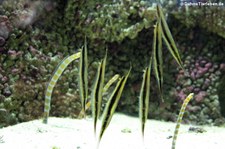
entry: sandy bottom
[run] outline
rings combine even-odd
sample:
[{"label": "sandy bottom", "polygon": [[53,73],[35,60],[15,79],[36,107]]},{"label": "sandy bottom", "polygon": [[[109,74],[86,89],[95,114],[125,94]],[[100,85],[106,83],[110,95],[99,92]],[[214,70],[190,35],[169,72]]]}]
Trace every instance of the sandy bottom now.
[{"label": "sandy bottom", "polygon": [[[90,119],[85,119],[81,120],[65,118],[58,118],[50,117],[47,125],[42,123],[42,120],[36,120],[0,129],[0,149],[96,149],[96,140],[93,131],[93,121]],[[100,143],[99,149],[171,149],[172,138],[170,138],[173,134],[175,123],[171,123],[152,120],[148,120],[146,126],[145,137],[144,144],[141,135],[139,119],[121,114],[115,114]],[[180,132],[178,137],[176,149],[225,149],[225,128],[212,127],[206,126],[200,126],[207,132],[200,133],[188,131],[190,127],[195,127],[197,126],[181,125]],[[99,126],[97,131],[99,133]]]}]

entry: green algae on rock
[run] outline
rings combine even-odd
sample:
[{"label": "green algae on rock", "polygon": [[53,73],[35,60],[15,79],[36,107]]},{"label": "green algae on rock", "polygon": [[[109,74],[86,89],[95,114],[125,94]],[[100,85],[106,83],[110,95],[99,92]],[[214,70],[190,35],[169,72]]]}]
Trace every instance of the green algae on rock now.
[{"label": "green algae on rock", "polygon": [[[209,8],[205,6],[201,7],[190,7],[187,9],[183,9],[179,11],[173,12],[174,17],[180,21],[180,22],[185,24],[188,28],[194,28],[192,27],[201,26],[199,27],[206,30],[209,32],[215,33],[216,34],[224,38],[225,38],[225,34],[224,32],[225,26],[225,22],[222,20],[225,20],[225,11],[224,6],[213,6]],[[202,20],[200,21],[196,21],[200,19]]]},{"label": "green algae on rock", "polygon": [[[13,18],[13,11],[20,15],[20,12],[28,11],[30,7],[26,2],[33,2],[28,0],[5,0],[0,10],[0,15],[6,16],[9,22],[9,26],[14,26],[4,31],[8,34],[8,38],[4,38],[4,45],[0,46],[0,106],[8,112],[14,120],[12,122],[19,122],[37,118],[41,115],[41,104],[32,104],[34,99],[43,103],[45,86],[56,66],[62,58],[75,52],[77,48],[82,46],[85,33],[89,43],[88,53],[90,56],[90,74],[89,78],[91,81],[94,77],[96,67],[94,61],[104,55],[105,48],[108,47],[108,58],[107,63],[109,63],[106,78],[107,79],[115,73],[122,73],[129,69],[130,64],[129,61],[133,63],[133,72],[130,76],[124,91],[125,94],[118,107],[119,110],[133,115],[138,112],[138,102],[136,98],[141,85],[141,79],[140,78],[143,68],[146,64],[150,55],[150,47],[152,47],[152,42],[148,39],[152,39],[153,24],[156,19],[155,11],[148,2],[139,0],[134,2],[127,0],[117,1],[113,2],[108,0],[104,1],[79,1],[70,0],[66,1],[58,0],[54,1],[50,0],[48,5],[44,5],[43,11],[32,24],[28,25],[24,28],[17,26],[12,22]],[[212,60],[220,66],[224,58],[223,54],[218,54],[218,50],[224,52],[224,38],[223,31],[224,25],[221,21],[224,15],[224,10],[220,8],[215,8],[203,9],[193,8],[189,9],[189,15],[183,12],[183,7],[179,10],[175,8],[172,12],[166,10],[168,13],[167,21],[174,36],[178,43],[178,47],[184,54],[185,58],[189,53],[185,53],[190,45],[193,54],[197,55],[203,51],[212,55]],[[55,89],[52,110],[52,115],[57,116],[65,116],[76,117],[80,111],[80,105],[76,82],[77,69],[78,63],[74,62],[63,75]],[[170,56],[165,58],[164,73],[165,83],[164,87],[165,101],[169,101],[158,108],[156,100],[151,100],[150,111],[152,113],[151,118],[170,120],[176,121],[173,108],[177,106],[177,100],[173,99],[174,95],[173,89],[175,89],[174,78],[177,71],[173,66],[174,62]],[[15,97],[21,92],[16,88],[22,81],[22,90],[31,95],[23,104],[25,97],[19,96],[23,101]],[[217,89],[211,88],[210,91],[216,96],[210,97],[215,100],[217,98],[222,99],[222,92],[217,96]],[[204,115],[210,115],[208,108],[201,113],[203,123],[208,123]],[[211,78],[219,85],[221,75],[217,75]],[[190,119],[193,121],[198,121],[199,115],[190,114]],[[191,110],[198,110],[199,106],[191,105]],[[33,107],[39,114],[31,115]],[[188,86],[194,82],[190,80],[184,85]],[[200,25],[194,20],[203,20]],[[159,98],[153,91],[152,97]],[[204,11],[208,18],[204,19]],[[37,84],[34,88],[30,84]],[[195,86],[200,86],[198,81]],[[25,105],[29,105],[27,111]],[[8,110],[3,106],[10,107]],[[156,83],[153,78],[151,82]],[[206,40],[210,44],[205,44]],[[204,101],[212,100],[208,98]],[[26,86],[31,87],[29,90]],[[195,34],[202,34],[198,36]]]}]

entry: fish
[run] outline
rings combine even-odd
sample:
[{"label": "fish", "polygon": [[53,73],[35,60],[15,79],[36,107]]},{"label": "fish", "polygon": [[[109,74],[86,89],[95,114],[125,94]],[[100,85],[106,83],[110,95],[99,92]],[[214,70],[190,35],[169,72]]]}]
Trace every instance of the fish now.
[{"label": "fish", "polygon": [[180,56],[178,49],[176,46],[175,42],[170,31],[167,23],[165,19],[165,17],[161,8],[160,5],[157,5],[157,20],[158,18],[157,22],[159,22],[159,19],[161,23],[160,23],[162,27],[162,34],[163,40],[164,40],[166,44],[168,49],[173,57],[181,68],[184,69],[183,66]]},{"label": "fish", "polygon": [[105,69],[106,64],[107,52],[106,53],[106,54],[103,60],[102,59],[99,65],[96,77],[94,84],[92,95],[91,101],[92,103],[92,113],[94,121],[94,132],[96,135],[96,131],[97,121],[100,115],[101,105],[102,101],[103,87],[104,83]]},{"label": "fish", "polygon": [[118,74],[117,74],[113,76],[106,84],[103,89],[103,93],[107,92],[108,88],[116,81],[119,79],[120,75]]},{"label": "fish", "polygon": [[142,86],[141,87],[139,101],[139,117],[141,121],[141,126],[142,135],[143,139],[144,137],[145,124],[148,117],[149,102],[150,90],[150,84],[151,68],[151,60],[150,63],[149,67],[146,67],[143,74]]},{"label": "fish", "polygon": [[122,76],[117,83],[115,88],[110,96],[108,100],[105,108],[104,109],[102,121],[102,125],[101,126],[99,135],[98,140],[98,142],[97,149],[99,145],[103,135],[108,126],[109,125],[115,111],[117,107],[118,103],[120,99],[125,85],[129,75],[132,68],[130,68],[127,74],[125,75],[127,76]]},{"label": "fish", "polygon": [[179,113],[175,129],[173,137],[172,145],[172,149],[175,149],[176,143],[177,138],[181,122],[185,111],[187,105],[192,98],[193,98],[194,94],[195,93],[190,93],[186,98],[183,103]]},{"label": "fish", "polygon": [[163,86],[163,68],[162,51],[162,36],[161,31],[162,33],[161,28],[161,21],[160,19],[158,23],[157,21],[154,31],[153,48],[153,55],[152,53],[153,59],[153,66],[156,79],[159,89],[160,96],[162,100],[163,101],[164,101],[163,98],[163,92],[162,94]]},{"label": "fish", "polygon": [[79,80],[78,78],[79,89],[81,101],[82,110],[81,110],[83,114],[84,118],[85,116],[86,103],[88,96],[88,65],[87,50],[86,37],[85,40],[84,48],[82,48],[79,67]]},{"label": "fish", "polygon": [[50,111],[50,106],[52,93],[55,86],[59,78],[62,74],[63,72],[71,62],[79,58],[80,58],[81,54],[82,53],[78,52],[70,56],[68,56],[61,61],[58,65],[51,78],[47,86],[47,88],[45,93],[45,97],[44,114],[43,123],[47,124]]},{"label": "fish", "polygon": [[[106,84],[103,89],[103,95],[106,91],[107,93],[108,88],[115,82],[119,79],[120,75],[118,74],[117,74],[113,76]],[[86,112],[91,106],[91,101],[89,101],[86,103],[85,110]],[[82,118],[84,114],[82,110],[81,110],[78,117],[80,120]]]}]

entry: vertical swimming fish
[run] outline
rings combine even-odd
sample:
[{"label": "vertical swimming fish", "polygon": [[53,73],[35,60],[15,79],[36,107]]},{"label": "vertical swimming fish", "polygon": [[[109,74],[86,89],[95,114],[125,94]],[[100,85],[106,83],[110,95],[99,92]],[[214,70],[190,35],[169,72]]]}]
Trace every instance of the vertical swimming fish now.
[{"label": "vertical swimming fish", "polygon": [[161,21],[159,20],[156,24],[154,31],[153,48],[153,55],[152,53],[153,59],[153,66],[155,74],[155,75],[159,88],[160,95],[162,100],[163,100],[162,92],[163,80],[163,68],[162,51],[162,38],[161,31],[162,33],[161,28]]},{"label": "vertical swimming fish", "polygon": [[79,81],[78,85],[79,83],[79,89],[81,101],[82,110],[81,110],[83,114],[84,118],[85,116],[86,103],[88,96],[88,62],[87,53],[87,49],[86,38],[85,41],[84,48],[82,48],[80,60],[79,71],[79,76],[78,83]]},{"label": "vertical swimming fish", "polygon": [[95,82],[94,84],[94,88],[93,89],[91,103],[92,101],[92,112],[94,120],[94,131],[96,135],[96,131],[97,121],[99,117],[100,113],[102,100],[103,88],[104,83],[105,69],[107,54],[106,54],[104,58],[100,63],[98,69]]},{"label": "vertical swimming fish", "polygon": [[141,127],[142,135],[143,139],[144,137],[145,124],[148,117],[149,102],[150,90],[150,83],[151,67],[151,60],[150,63],[149,67],[146,67],[144,71],[142,83],[140,94],[139,101],[139,106],[140,106],[139,111],[139,115],[141,122]]},{"label": "vertical swimming fish", "polygon": [[162,36],[170,52],[181,68],[183,69],[183,67],[181,59],[177,48],[174,40],[168,26],[161,8],[158,4],[157,7],[157,15],[158,19],[162,20],[161,21],[162,31]]},{"label": "vertical swimming fish", "polygon": [[100,142],[103,135],[111,120],[117,106],[119,101],[122,94],[122,92],[126,83],[126,82],[131,70],[131,67],[130,69],[126,76],[119,79],[119,81],[118,81],[116,86],[113,92],[109,98],[105,108],[104,111],[103,116],[102,123],[101,127],[98,141],[98,146]]},{"label": "vertical swimming fish", "polygon": [[63,72],[71,62],[79,58],[80,58],[81,53],[79,52],[77,53],[76,53],[63,59],[59,64],[56,69],[49,83],[48,83],[45,95],[45,101],[44,112],[44,116],[43,123],[47,124],[48,116],[49,118],[50,106],[51,98],[54,87],[57,82],[59,78]]},{"label": "vertical swimming fish", "polygon": [[160,75],[159,80],[159,85],[161,93],[161,98],[163,101],[163,64],[162,49],[162,34],[161,21],[159,21],[157,31],[157,38],[158,42],[157,42],[158,44],[156,53],[157,55],[157,60],[159,72],[159,77]]},{"label": "vertical swimming fish", "polygon": [[110,86],[117,80],[118,80],[119,76],[120,78],[119,74],[117,74],[113,76],[106,84],[103,89],[103,93],[107,91]]},{"label": "vertical swimming fish", "polygon": [[[106,91],[107,93],[108,88],[115,82],[119,79],[119,75],[117,74],[113,76],[106,84],[103,89],[103,95]],[[85,111],[90,108],[91,104],[91,101],[89,101],[86,103],[85,110]],[[84,114],[82,110],[81,110],[79,114],[78,118],[82,118]]]},{"label": "vertical swimming fish", "polygon": [[183,103],[178,116],[177,122],[174,133],[173,138],[172,145],[172,149],[175,149],[176,142],[180,126],[184,113],[187,105],[192,98],[193,98],[194,94],[192,93],[190,93],[186,98]]}]

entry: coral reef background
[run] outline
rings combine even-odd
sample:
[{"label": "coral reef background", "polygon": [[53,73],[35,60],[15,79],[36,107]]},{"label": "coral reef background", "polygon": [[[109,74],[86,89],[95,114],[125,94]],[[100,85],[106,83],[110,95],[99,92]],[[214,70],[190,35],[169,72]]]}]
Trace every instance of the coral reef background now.
[{"label": "coral reef background", "polygon": [[[88,54],[90,58],[89,84],[90,90],[96,70],[96,62],[104,56],[106,47],[108,50],[108,56],[106,72],[106,81],[116,73],[122,74],[128,70],[131,62],[133,69],[126,88],[123,94],[123,98],[119,104],[118,110],[132,115],[138,115],[138,97],[141,83],[142,71],[148,63],[148,59],[151,54],[154,24],[156,17],[155,10],[151,2],[138,0],[134,2],[129,0],[113,1],[91,0],[87,1],[75,0],[69,0],[65,1],[59,0],[40,1],[22,0],[4,0],[0,2],[0,127],[9,125],[42,117],[44,105],[44,95],[47,84],[58,63],[65,57],[72,54],[83,45],[85,36],[87,37],[88,47]],[[175,121],[182,99],[191,92],[195,92],[195,97],[188,107],[187,111],[186,122],[201,124],[208,124],[219,125],[224,124],[225,110],[225,95],[224,91],[225,85],[225,42],[224,44],[225,36],[225,11],[224,7],[215,6],[201,7],[193,7],[177,6],[176,2],[168,5],[166,1],[163,6],[169,26],[182,56],[185,67],[185,72],[177,68],[178,67],[169,55],[164,60],[164,76],[165,80],[164,91],[164,96],[165,102],[159,104],[160,100],[157,89],[154,87],[156,83],[153,77],[153,84],[151,89],[150,118]],[[68,117],[77,118],[81,108],[78,90],[77,76],[78,68],[78,62],[76,61],[70,65],[68,69],[64,72],[54,90],[51,111],[51,116]]]}]

